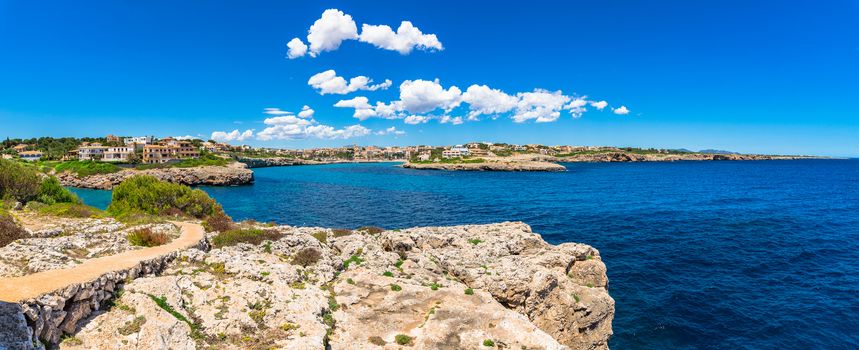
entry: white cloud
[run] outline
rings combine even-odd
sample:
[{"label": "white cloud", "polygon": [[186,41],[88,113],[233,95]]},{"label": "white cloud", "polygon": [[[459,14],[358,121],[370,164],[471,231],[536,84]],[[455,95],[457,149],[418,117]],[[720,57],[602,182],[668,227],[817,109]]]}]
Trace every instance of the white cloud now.
[{"label": "white cloud", "polygon": [[402,21],[396,33],[387,25],[373,25],[363,24],[359,40],[373,45],[380,48],[396,51],[404,55],[409,54],[412,50],[416,48],[420,50],[443,50],[443,46],[435,34],[424,34],[409,21]]},{"label": "white cloud", "polygon": [[200,139],[200,137],[190,135],[187,135],[183,136],[174,136],[173,138],[177,140],[191,140]]},{"label": "white cloud", "polygon": [[619,115],[625,115],[629,114],[630,111],[624,106],[620,106],[622,107],[612,109],[613,113]]},{"label": "white cloud", "polygon": [[[468,108],[467,121],[477,121],[481,115],[491,115],[493,120],[503,114],[509,115],[517,123],[532,121],[540,123],[559,120],[562,111],[568,111],[573,118],[580,118],[587,110],[586,106],[590,105],[599,110],[608,106],[606,101],[589,101],[586,96],[567,95],[560,91],[550,91],[541,89],[510,95],[498,89],[493,89],[485,85],[472,85],[463,93],[456,85],[445,89],[437,80],[405,80],[399,87],[400,99],[386,103],[378,101],[373,106],[366,97],[361,96],[348,100],[337,101],[334,107],[355,108],[353,116],[361,120],[376,117],[388,119],[402,119],[409,124],[425,123],[431,119],[438,119],[440,123],[460,124],[464,123],[464,117],[452,117],[448,114],[464,103]],[[612,111],[618,114],[628,114],[625,106]],[[439,109],[443,111],[439,116],[433,113]]]},{"label": "white cloud", "polygon": [[223,142],[226,141],[243,141],[252,137],[253,137],[253,130],[245,130],[243,133],[236,129],[230,132],[216,131],[212,133],[210,139]]},{"label": "white cloud", "polygon": [[604,100],[600,101],[592,101],[591,100],[590,105],[598,110],[603,110],[608,104],[608,102]]},{"label": "white cloud", "polygon": [[386,135],[390,134],[397,135],[404,135],[405,131],[400,130],[396,129],[397,128],[393,126],[386,129],[375,132],[376,135]]},{"label": "white cloud", "polygon": [[362,90],[373,91],[381,89],[386,89],[392,85],[392,81],[387,79],[383,83],[371,85],[372,79],[365,76],[359,76],[351,78],[348,84],[345,78],[336,75],[336,70],[328,70],[316,74],[309,78],[308,85],[318,90],[321,95],[330,94],[347,94],[355,91]]},{"label": "white cloud", "polygon": [[458,116],[457,117],[453,117],[446,115],[445,115],[440,118],[440,123],[444,124],[449,123],[453,125],[459,125],[463,123],[463,118]]},{"label": "white cloud", "polygon": [[348,100],[341,100],[335,103],[333,107],[346,108],[354,108],[355,110],[352,116],[362,121],[377,115],[375,110],[373,108],[368,102],[368,98],[361,96],[356,97]]},{"label": "white cloud", "polygon": [[431,119],[430,117],[417,115],[412,115],[405,117],[404,122],[407,124],[415,125],[416,124],[425,123]]},{"label": "white cloud", "polygon": [[512,118],[514,122],[521,123],[530,120],[534,120],[537,122],[552,122],[556,120],[560,117],[560,112],[564,107],[564,105],[570,101],[571,97],[563,95],[561,91],[550,92],[546,90],[536,89],[532,92],[522,93],[516,94],[519,99],[515,112]]},{"label": "white cloud", "polygon": [[461,102],[461,90],[455,86],[445,89],[439,83],[438,78],[434,81],[430,81],[418,79],[413,81],[409,80],[404,81],[400,86],[400,99],[403,109],[412,113],[424,113],[429,112],[438,108],[448,111],[458,106]]},{"label": "white cloud", "polygon": [[326,9],[308,30],[307,40],[309,47],[299,38],[294,38],[286,44],[289,49],[287,56],[291,59],[302,57],[309,53],[309,57],[316,57],[320,52],[337,50],[344,40],[357,40],[374,45],[379,48],[396,51],[404,55],[408,54],[415,49],[427,51],[443,50],[443,46],[435,34],[425,34],[409,21],[402,21],[396,33],[387,25],[377,25],[363,24],[361,33],[359,36],[356,23],[351,16],[337,9]]},{"label": "white cloud", "polygon": [[462,100],[469,104],[470,112],[468,118],[470,120],[476,120],[479,115],[499,114],[508,112],[515,108],[518,101],[517,97],[509,95],[498,89],[492,89],[485,85],[477,85],[475,84],[470,86],[462,96]]},{"label": "white cloud", "polygon": [[315,111],[305,104],[302,108],[301,112],[298,113],[298,117],[303,118],[310,118],[314,115]]},{"label": "white cloud", "polygon": [[296,37],[287,43],[288,51],[287,56],[289,59],[293,59],[304,56],[307,52],[308,46],[300,39]]},{"label": "white cloud", "polygon": [[344,40],[353,40],[358,38],[357,26],[351,16],[336,9],[328,9],[324,11],[319,19],[315,21],[308,31],[307,40],[309,42],[310,56],[314,57],[321,52],[328,51],[332,51],[338,49]]},{"label": "white cloud", "polygon": [[314,121],[311,119],[306,119],[298,117],[294,115],[285,115],[287,116],[282,116],[267,118],[264,120],[264,124],[269,125],[294,125],[305,126],[313,124]]},{"label": "white cloud", "polygon": [[274,115],[289,115],[294,114],[294,113],[287,111],[280,110],[279,108],[265,108],[264,111],[265,114]]},{"label": "white cloud", "polygon": [[573,118],[580,118],[584,112],[588,110],[584,107],[588,104],[584,97],[577,97],[572,99],[572,101],[563,108],[568,110]]},{"label": "white cloud", "polygon": [[[263,130],[258,132],[256,136],[258,140],[266,141],[273,140],[289,140],[309,138],[312,137],[324,139],[343,139],[364,136],[370,134],[371,130],[359,125],[354,125],[346,127],[342,129],[337,129],[331,126],[320,124],[312,118],[314,111],[311,107],[304,105],[298,115],[288,114],[280,114],[274,117],[266,118],[263,124],[270,125]],[[265,113],[276,112],[290,113],[274,108],[265,109]]]}]

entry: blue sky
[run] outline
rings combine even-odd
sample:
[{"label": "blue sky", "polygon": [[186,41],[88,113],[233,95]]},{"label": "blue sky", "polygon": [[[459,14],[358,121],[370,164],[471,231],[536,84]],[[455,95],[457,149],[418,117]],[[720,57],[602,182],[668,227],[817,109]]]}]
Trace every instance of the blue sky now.
[{"label": "blue sky", "polygon": [[[465,1],[401,2],[327,2],[315,4],[279,1],[228,2],[212,1],[80,2],[0,1],[0,137],[131,135],[193,135],[208,138],[216,131],[253,130],[237,143],[294,148],[356,144],[370,145],[449,144],[473,141],[632,146],[700,149],[714,148],[748,152],[859,156],[859,2],[853,1],[660,1],[530,1],[524,4],[480,3]],[[286,43],[296,37],[309,45],[308,30],[326,9],[338,9],[355,21],[357,39],[344,39],[336,50],[289,59]],[[386,89],[322,95],[307,83],[311,76],[332,69],[347,80],[362,75],[379,84],[390,78],[392,85]],[[408,20],[425,35],[434,34],[437,42],[421,36],[422,47],[402,36],[399,49],[413,47],[407,55],[392,49],[394,41],[385,36],[365,37],[363,24],[389,26],[395,31]],[[468,120],[476,105],[493,101],[465,94],[472,85],[498,90],[509,104],[502,113],[485,113]],[[380,110],[369,109],[377,115],[363,120],[353,117],[354,109],[333,107],[336,102],[364,96],[374,108],[377,102],[399,107],[382,119]],[[523,104],[537,88],[541,102],[558,90],[561,105]],[[264,114],[265,107],[298,113],[306,104],[315,112],[286,120],[286,114]],[[314,40],[322,46],[332,45],[331,29],[342,34],[338,22]],[[409,115],[427,119],[426,123],[407,124]],[[624,105],[630,112],[621,116],[611,110]],[[569,106],[580,100],[587,112]],[[608,101],[601,111],[590,103]]]}]

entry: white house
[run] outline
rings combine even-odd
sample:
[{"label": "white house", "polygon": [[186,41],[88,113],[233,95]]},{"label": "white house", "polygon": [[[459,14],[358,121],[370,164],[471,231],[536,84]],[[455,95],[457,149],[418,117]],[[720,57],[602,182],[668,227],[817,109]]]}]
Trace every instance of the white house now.
[{"label": "white house", "polygon": [[430,153],[422,153],[417,156],[418,161],[429,161],[430,159]]},{"label": "white house", "polygon": [[25,161],[38,161],[43,155],[44,154],[40,151],[23,151],[18,153],[20,158]]},{"label": "white house", "polygon": [[448,150],[444,150],[441,155],[445,158],[450,158],[461,157],[470,155],[470,150],[467,148],[460,146],[462,145],[458,145]]},{"label": "white house", "polygon": [[130,146],[134,144],[138,144],[143,145],[151,144],[153,141],[153,137],[151,136],[141,136],[139,137],[132,137],[124,138],[123,141],[126,146]]},{"label": "white house", "polygon": [[78,160],[100,160],[104,158],[104,154],[108,147],[97,144],[94,144],[86,146],[82,146],[78,148]]},{"label": "white house", "polygon": [[127,162],[130,155],[134,153],[134,147],[108,147],[103,154],[102,161],[109,162]]}]

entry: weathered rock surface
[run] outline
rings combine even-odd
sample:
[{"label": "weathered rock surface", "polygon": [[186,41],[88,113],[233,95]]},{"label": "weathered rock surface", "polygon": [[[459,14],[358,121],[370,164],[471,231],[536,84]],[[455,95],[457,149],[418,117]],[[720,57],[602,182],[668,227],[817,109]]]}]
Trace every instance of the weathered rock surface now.
[{"label": "weathered rock surface", "polygon": [[[73,341],[64,342],[60,348],[77,349],[104,348],[188,349],[211,347],[228,349],[267,348],[298,349],[339,349],[399,349],[398,340],[415,349],[484,349],[487,339],[500,348],[557,349],[606,349],[615,305],[608,293],[604,267],[595,248],[579,244],[548,245],[524,223],[511,222],[502,224],[420,228],[384,232],[328,230],[319,228],[275,227],[285,235],[278,240],[257,245],[244,244],[205,251],[193,249],[184,252],[157,277],[140,278],[124,285],[124,292],[109,312],[99,312],[79,324]],[[176,315],[157,304],[155,298],[163,300]]]},{"label": "weathered rock surface", "polygon": [[175,226],[166,223],[129,226],[120,223],[113,219],[88,219],[58,218],[49,223],[42,223],[35,227],[29,222],[37,219],[28,217],[26,213],[19,213],[20,217],[33,238],[20,239],[0,248],[0,277],[15,277],[49,270],[71,268],[89,259],[101,257],[141,248],[130,245],[127,239],[128,234],[135,230],[147,228],[156,233],[163,233],[172,238],[179,237],[179,231]]},{"label": "weathered rock surface", "polygon": [[206,166],[187,168],[163,168],[142,170],[128,169],[108,174],[100,174],[82,177],[70,172],[65,172],[56,174],[62,185],[74,187],[100,189],[111,189],[129,177],[140,175],[148,175],[167,181],[187,185],[198,185],[229,186],[246,184],[253,182],[253,172],[242,163],[236,162],[225,166]]}]

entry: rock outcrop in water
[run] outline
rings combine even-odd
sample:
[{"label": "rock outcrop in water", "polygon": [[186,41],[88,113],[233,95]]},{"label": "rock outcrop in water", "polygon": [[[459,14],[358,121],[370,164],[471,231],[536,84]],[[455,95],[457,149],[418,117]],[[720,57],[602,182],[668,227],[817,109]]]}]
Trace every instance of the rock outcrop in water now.
[{"label": "rock outcrop in water", "polygon": [[71,172],[65,172],[56,174],[62,185],[81,188],[104,189],[111,189],[126,179],[138,175],[147,175],[155,177],[161,180],[187,185],[229,186],[246,184],[254,181],[253,172],[241,163],[232,163],[226,166],[205,166],[186,168],[163,168],[142,170],[126,169],[114,173],[93,175],[81,177]]},{"label": "rock outcrop in water", "polygon": [[403,164],[403,168],[458,171],[547,171],[551,172],[556,171],[566,171],[564,166],[550,162],[540,161],[495,159],[496,160],[488,160],[478,163],[469,163],[465,162],[461,163],[414,163],[408,162]]},{"label": "rock outcrop in water", "polygon": [[[352,231],[282,226],[262,229],[277,230],[283,238],[257,245],[242,244],[210,250],[189,249],[144,272],[161,273],[142,278],[119,280],[79,287],[73,292],[61,291],[63,305],[40,307],[38,315],[74,314],[77,295],[98,296],[100,305],[105,303],[107,290],[122,291],[108,311],[96,312],[75,323],[43,321],[38,334],[48,341],[58,341],[64,332],[68,337],[58,345],[65,349],[124,349],[130,347],[152,349],[194,349],[204,347],[235,349],[259,348],[306,349],[394,349],[406,346],[417,349],[483,349],[487,343],[502,348],[555,349],[606,349],[614,313],[614,300],[607,294],[608,282],[599,252],[587,245],[568,243],[555,246],[548,244],[523,223],[509,222],[499,224],[417,228],[389,231],[369,229]],[[26,317],[32,329],[40,317]]]}]

